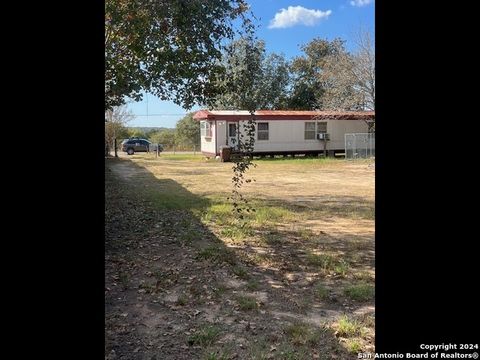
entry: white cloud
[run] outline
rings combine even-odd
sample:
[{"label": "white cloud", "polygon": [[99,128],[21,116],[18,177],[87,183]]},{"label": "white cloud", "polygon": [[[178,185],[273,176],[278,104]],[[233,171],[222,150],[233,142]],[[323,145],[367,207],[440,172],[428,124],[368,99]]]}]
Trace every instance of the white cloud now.
[{"label": "white cloud", "polygon": [[353,6],[360,7],[368,5],[371,3],[372,3],[373,0],[353,0],[349,3]]},{"label": "white cloud", "polygon": [[279,12],[276,13],[274,18],[270,22],[269,28],[285,28],[294,26],[300,24],[308,26],[313,26],[320,22],[323,19],[327,19],[332,12],[331,10],[324,11],[311,9],[307,9],[301,6],[290,6],[286,9],[282,8]]}]

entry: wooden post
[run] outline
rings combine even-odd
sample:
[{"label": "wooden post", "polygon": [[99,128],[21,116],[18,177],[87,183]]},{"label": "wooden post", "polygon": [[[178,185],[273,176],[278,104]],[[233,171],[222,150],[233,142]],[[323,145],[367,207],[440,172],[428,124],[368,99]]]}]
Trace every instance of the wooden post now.
[{"label": "wooden post", "polygon": [[117,148],[117,140],[118,139],[114,138],[114,147],[115,157],[118,157]]},{"label": "wooden post", "polygon": [[196,146],[194,143],[194,155],[196,155]]}]

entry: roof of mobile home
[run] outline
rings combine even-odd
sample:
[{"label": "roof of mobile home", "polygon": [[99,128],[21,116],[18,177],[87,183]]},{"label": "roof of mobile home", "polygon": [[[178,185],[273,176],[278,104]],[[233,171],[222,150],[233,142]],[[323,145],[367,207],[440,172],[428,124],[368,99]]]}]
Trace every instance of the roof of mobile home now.
[{"label": "roof of mobile home", "polygon": [[[283,110],[257,110],[254,114],[256,120],[309,120],[326,119],[349,120],[373,120],[375,117],[375,111],[305,111]],[[250,117],[250,113],[245,110],[198,110],[193,117],[196,121],[205,120],[225,120],[229,121],[248,120]]]}]

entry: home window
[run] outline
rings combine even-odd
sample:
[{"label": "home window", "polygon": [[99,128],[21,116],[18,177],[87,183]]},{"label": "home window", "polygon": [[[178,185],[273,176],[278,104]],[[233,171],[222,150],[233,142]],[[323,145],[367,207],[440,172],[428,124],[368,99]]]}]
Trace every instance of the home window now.
[{"label": "home window", "polygon": [[305,140],[314,140],[315,138],[315,122],[305,122]]},{"label": "home window", "polygon": [[320,133],[327,133],[327,122],[319,122],[315,123],[317,124],[317,134]]},{"label": "home window", "polygon": [[262,123],[258,123],[258,140],[269,140],[269,123],[261,122]]},{"label": "home window", "polygon": [[233,123],[229,124],[229,137],[236,137],[237,135],[237,124],[234,123],[232,124]]},{"label": "home window", "polygon": [[201,136],[204,137],[212,137],[212,133],[211,124],[212,123],[203,121],[200,124]]}]

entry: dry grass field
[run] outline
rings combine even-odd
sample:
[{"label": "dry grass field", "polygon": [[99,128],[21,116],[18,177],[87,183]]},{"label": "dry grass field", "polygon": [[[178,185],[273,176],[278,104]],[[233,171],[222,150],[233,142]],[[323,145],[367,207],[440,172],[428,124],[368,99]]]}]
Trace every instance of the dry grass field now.
[{"label": "dry grass field", "polygon": [[242,190],[255,210],[244,223],[237,220],[227,199],[231,191],[232,164],[205,159],[200,155],[137,154],[116,159],[106,159],[106,296],[107,330],[106,343],[108,358],[141,359],[354,359],[358,351],[372,351],[374,347],[374,199],[374,163],[367,161],[348,162],[343,160],[308,158],[258,160],[249,175],[254,181],[244,186]]}]

